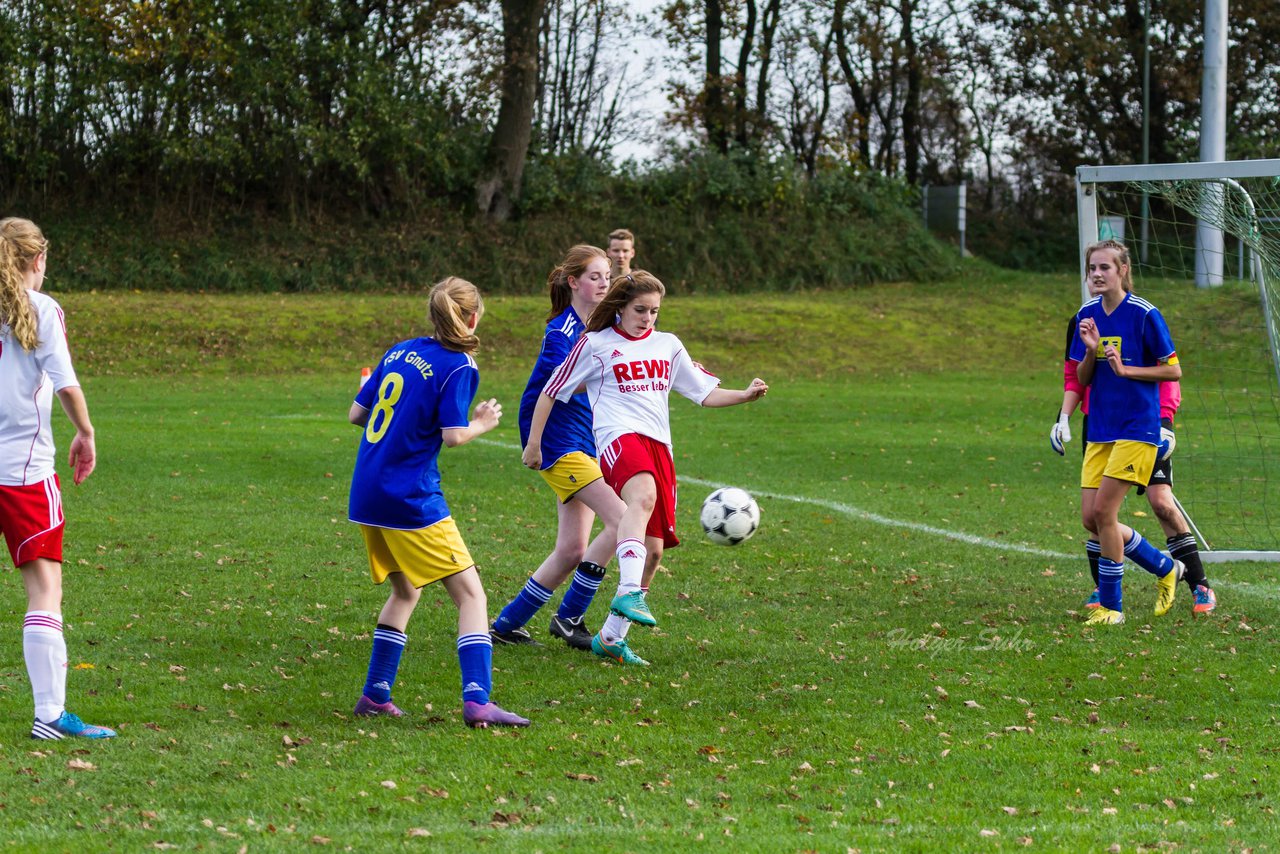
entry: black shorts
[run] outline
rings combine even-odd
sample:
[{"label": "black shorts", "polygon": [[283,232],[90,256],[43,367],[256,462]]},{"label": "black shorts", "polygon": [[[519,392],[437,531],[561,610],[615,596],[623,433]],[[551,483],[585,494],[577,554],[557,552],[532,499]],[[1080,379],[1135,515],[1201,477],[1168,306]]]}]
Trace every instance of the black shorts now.
[{"label": "black shorts", "polygon": [[[1157,458],[1147,486],[1167,485],[1172,489],[1172,458],[1161,460]],[[1087,437],[1088,416],[1084,415],[1082,423],[1082,457],[1087,447],[1087,441],[1083,437]],[[1146,486],[1138,486],[1137,495],[1143,495],[1146,491]]]}]

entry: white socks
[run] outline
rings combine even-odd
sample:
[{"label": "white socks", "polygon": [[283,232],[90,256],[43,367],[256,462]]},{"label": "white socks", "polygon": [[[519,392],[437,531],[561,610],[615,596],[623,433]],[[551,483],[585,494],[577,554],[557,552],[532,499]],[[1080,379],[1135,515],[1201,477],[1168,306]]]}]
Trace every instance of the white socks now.
[{"label": "white socks", "polygon": [[620,541],[617,545],[615,553],[618,561],[619,571],[619,577],[618,594],[623,594],[640,589],[647,555],[647,550],[641,539],[629,538]]},{"label": "white socks", "polygon": [[36,719],[43,722],[53,722],[59,718],[65,709],[65,691],[68,659],[60,614],[46,611],[30,611],[25,614],[23,630],[24,656],[33,691]]}]

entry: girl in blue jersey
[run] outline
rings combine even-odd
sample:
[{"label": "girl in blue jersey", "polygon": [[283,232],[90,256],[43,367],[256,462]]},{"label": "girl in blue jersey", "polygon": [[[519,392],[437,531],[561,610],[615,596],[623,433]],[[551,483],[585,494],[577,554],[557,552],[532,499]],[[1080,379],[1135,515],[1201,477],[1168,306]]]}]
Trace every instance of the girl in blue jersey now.
[{"label": "girl in blue jersey", "polygon": [[1165,615],[1173,604],[1177,583],[1185,572],[1182,563],[1158,551],[1135,531],[1119,522],[1118,511],[1130,486],[1149,483],[1161,439],[1159,383],[1179,380],[1182,372],[1168,329],[1156,306],[1131,293],[1131,265],[1127,249],[1119,241],[1105,240],[1087,247],[1085,255],[1090,298],[1079,310],[1067,358],[1078,363],[1077,376],[1082,387],[1092,385],[1085,457],[1082,472],[1082,516],[1099,541],[1099,605],[1088,618],[1088,624],[1118,624],[1124,621],[1121,592],[1125,556],[1158,577],[1155,615]]},{"label": "girl in blue jersey", "polygon": [[459,609],[457,651],[462,677],[463,719],[472,728],[493,725],[527,726],[529,721],[490,702],[492,645],[487,630],[487,601],[476,567],[460,535],[441,490],[437,459],[442,446],[457,447],[497,427],[502,407],[492,398],[477,405],[471,418],[466,415],[478,389],[479,373],[471,354],[479,343],[474,331],[484,310],[480,294],[472,283],[451,276],[432,287],[429,299],[434,336],[415,338],[396,344],[385,353],[351,406],[348,420],[364,428],[353,474],[348,517],[361,526],[374,583],[391,582],[391,593],[378,618],[365,687],[353,713],[360,716],[404,714],[390,700],[406,638],[405,629],[425,585],[440,580]]},{"label": "girl in blue jersey", "polygon": [[[626,506],[604,479],[598,463],[590,404],[584,391],[553,407],[541,440],[541,475],[556,495],[558,523],[555,547],[493,623],[490,634],[498,643],[535,644],[524,626],[572,572],[574,578],[550,624],[549,632],[575,649],[590,650],[593,632],[584,624],[584,615],[602,580],[616,544],[616,526]],[[541,349],[521,400],[519,419],[522,447],[527,444],[533,411],[541,392],[554,370],[563,362],[584,330],[584,321],[605,296],[610,284],[610,259],[603,250],[586,244],[572,247],[547,279],[551,305]],[[596,515],[604,522],[604,530],[588,543]]]}]

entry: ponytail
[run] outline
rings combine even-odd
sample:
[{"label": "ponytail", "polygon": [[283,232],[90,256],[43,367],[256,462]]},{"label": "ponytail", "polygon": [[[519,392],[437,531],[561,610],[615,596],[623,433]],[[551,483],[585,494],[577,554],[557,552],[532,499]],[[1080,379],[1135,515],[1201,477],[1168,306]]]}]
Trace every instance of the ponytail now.
[{"label": "ponytail", "polygon": [[47,250],[48,243],[38,227],[29,220],[18,218],[0,219],[0,325],[5,325],[23,349],[29,352],[39,347],[37,318],[27,293],[24,278],[37,257]]},{"label": "ponytail", "polygon": [[433,286],[429,295],[429,312],[435,339],[447,349],[464,353],[472,353],[478,348],[479,339],[469,327],[471,319],[482,315],[484,310],[481,295],[475,285],[461,278],[450,276]]}]

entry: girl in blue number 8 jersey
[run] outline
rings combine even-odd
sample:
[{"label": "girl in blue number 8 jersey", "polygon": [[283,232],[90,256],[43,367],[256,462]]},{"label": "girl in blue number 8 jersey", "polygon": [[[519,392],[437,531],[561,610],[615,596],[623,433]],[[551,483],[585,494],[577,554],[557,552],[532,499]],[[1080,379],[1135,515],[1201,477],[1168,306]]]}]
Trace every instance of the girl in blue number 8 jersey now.
[{"label": "girl in blue number 8 jersey", "polygon": [[1082,470],[1082,518],[1100,542],[1098,593],[1100,602],[1086,622],[1095,625],[1124,623],[1120,585],[1126,556],[1157,577],[1156,617],[1166,614],[1173,604],[1176,587],[1185,569],[1182,563],[1158,551],[1136,531],[1119,522],[1118,511],[1130,486],[1149,483],[1161,437],[1158,383],[1180,380],[1182,370],[1166,323],[1155,306],[1132,293],[1131,266],[1128,250],[1119,241],[1105,240],[1087,247],[1085,257],[1090,299],[1080,308],[1067,358],[1078,363],[1077,377],[1083,387],[1092,384],[1086,452]]},{"label": "girl in blue number 8 jersey", "polygon": [[529,721],[490,702],[492,645],[488,634],[486,597],[474,563],[460,535],[441,490],[437,459],[442,445],[457,447],[497,427],[502,407],[492,398],[477,405],[470,419],[467,414],[480,380],[472,355],[479,342],[474,332],[484,310],[480,294],[472,283],[450,276],[433,287],[429,299],[434,336],[411,339],[395,345],[386,352],[350,407],[349,421],[364,428],[352,479],[348,518],[361,526],[374,583],[391,580],[391,593],[379,616],[364,691],[354,710],[357,716],[404,714],[390,700],[406,638],[405,629],[425,585],[440,580],[459,609],[457,651],[462,677],[463,719],[472,728],[493,725],[527,726]]}]

